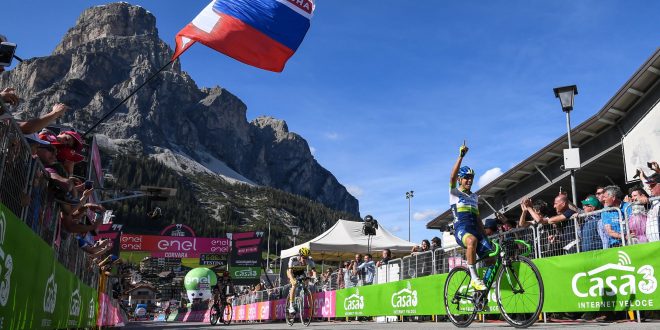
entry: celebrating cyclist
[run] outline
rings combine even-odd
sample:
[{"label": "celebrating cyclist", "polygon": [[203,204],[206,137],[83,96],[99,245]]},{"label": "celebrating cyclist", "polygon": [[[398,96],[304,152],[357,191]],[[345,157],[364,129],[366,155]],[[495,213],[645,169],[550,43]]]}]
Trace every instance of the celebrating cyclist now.
[{"label": "celebrating cyclist", "polygon": [[474,171],[467,166],[461,166],[462,161],[468,150],[467,145],[462,145],[459,149],[459,156],[451,172],[450,182],[449,201],[454,218],[455,237],[459,245],[466,249],[466,258],[471,278],[470,285],[477,290],[485,290],[486,286],[476,273],[475,262],[476,264],[476,255],[483,257],[490,253],[493,248],[485,233],[483,225],[479,216],[478,205],[478,197],[476,193],[471,192],[474,176]]},{"label": "celebrating cyclist", "polygon": [[308,247],[301,247],[299,250],[299,254],[290,258],[287,271],[287,276],[291,284],[291,288],[289,291],[289,304],[288,309],[291,314],[295,313],[295,310],[293,302],[295,293],[296,279],[297,276],[312,274],[312,278],[316,278],[317,274],[315,268],[315,264],[311,256],[310,257],[311,251]]}]

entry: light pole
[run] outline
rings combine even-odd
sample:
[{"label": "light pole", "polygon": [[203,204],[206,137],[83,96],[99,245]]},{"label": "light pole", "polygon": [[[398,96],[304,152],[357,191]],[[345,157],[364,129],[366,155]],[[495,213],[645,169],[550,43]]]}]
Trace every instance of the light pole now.
[{"label": "light pole", "polygon": [[[572,147],[571,132],[570,117],[570,113],[573,109],[574,101],[574,96],[578,94],[576,85],[569,86],[559,87],[553,89],[556,98],[559,98],[562,107],[562,111],[566,113],[567,138],[568,140],[568,151],[564,149],[565,169],[570,169],[572,197],[573,204],[577,206],[575,175],[574,169],[580,167],[579,154],[579,149],[573,150]],[[577,155],[577,165],[568,166],[568,162],[574,161]]]},{"label": "light pole", "polygon": [[412,240],[411,239],[411,201],[414,196],[414,191],[411,190],[406,192],[406,198],[408,201],[408,211],[409,215],[408,220],[409,224],[408,233],[408,241]]},{"label": "light pole", "polygon": [[266,267],[268,271],[270,269],[269,265],[270,251],[270,244],[271,226],[271,222],[269,218],[268,221],[268,229],[267,248],[267,262]]},{"label": "light pole", "polygon": [[300,227],[296,226],[292,226],[291,228],[294,240],[293,243],[295,247],[296,245],[296,238],[298,235],[300,231]]}]

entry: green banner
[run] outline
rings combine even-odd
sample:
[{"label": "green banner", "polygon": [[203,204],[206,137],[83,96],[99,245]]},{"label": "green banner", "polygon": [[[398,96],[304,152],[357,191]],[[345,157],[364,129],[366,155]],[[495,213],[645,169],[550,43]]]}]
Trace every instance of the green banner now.
[{"label": "green banner", "polygon": [[39,329],[92,327],[96,325],[96,315],[98,302],[97,291],[81,283],[77,277],[57,262],[52,248],[33,232],[11,212],[4,205],[0,204],[0,329]]},{"label": "green banner", "polygon": [[625,247],[592,251],[571,255],[534,260],[543,276],[545,291],[545,298],[544,311],[551,312],[612,311],[635,310],[660,310],[660,294],[655,269],[660,269],[660,259],[658,255],[660,248],[660,242],[653,242]]},{"label": "green banner", "polygon": [[413,279],[374,285],[338,290],[336,294],[336,317],[353,316],[407,315],[431,315],[444,314],[444,306],[442,296],[442,292],[446,274],[440,274]]},{"label": "green banner", "polygon": [[251,280],[256,282],[254,283],[258,283],[261,273],[261,267],[243,267],[229,266],[229,270],[232,280]]}]

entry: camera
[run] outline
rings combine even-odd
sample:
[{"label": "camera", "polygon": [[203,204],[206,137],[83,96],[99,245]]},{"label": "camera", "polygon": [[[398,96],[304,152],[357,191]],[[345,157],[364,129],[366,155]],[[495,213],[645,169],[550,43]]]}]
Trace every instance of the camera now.
[{"label": "camera", "polygon": [[363,228],[363,234],[366,236],[372,236],[376,235],[376,231],[378,228],[378,224],[377,220],[372,217],[371,215],[367,215],[364,219]]},{"label": "camera", "polygon": [[651,169],[653,169],[653,163],[651,162],[647,162],[647,167]]},{"label": "camera", "polygon": [[0,66],[10,66],[12,61],[13,60],[15,51],[17,46],[15,43],[5,42],[1,42],[0,45]]}]

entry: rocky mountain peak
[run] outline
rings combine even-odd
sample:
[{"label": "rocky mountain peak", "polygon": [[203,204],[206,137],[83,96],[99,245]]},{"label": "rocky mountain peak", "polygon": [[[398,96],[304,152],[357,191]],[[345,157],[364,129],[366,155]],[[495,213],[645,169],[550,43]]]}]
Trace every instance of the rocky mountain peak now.
[{"label": "rocky mountain peak", "polygon": [[69,30],[55,50],[54,54],[66,53],[68,51],[74,50],[84,44],[100,39],[142,36],[158,38],[158,32],[156,28],[156,18],[149,12],[141,7],[131,5],[125,2],[96,6],[88,9],[83,12],[78,19],[75,26]]}]

